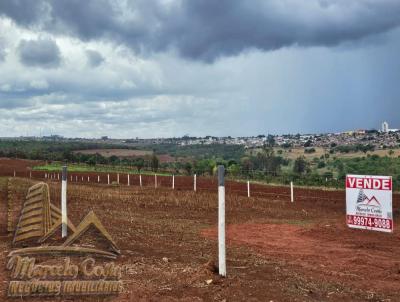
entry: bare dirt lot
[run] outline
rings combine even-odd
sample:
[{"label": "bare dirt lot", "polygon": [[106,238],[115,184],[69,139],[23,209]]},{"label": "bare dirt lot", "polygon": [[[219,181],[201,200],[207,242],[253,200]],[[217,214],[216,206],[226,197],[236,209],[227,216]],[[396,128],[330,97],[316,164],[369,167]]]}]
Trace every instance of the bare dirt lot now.
[{"label": "bare dirt lot", "polygon": [[[71,183],[68,188],[68,203],[69,217],[76,225],[89,210],[94,210],[121,250],[121,256],[117,261],[129,268],[123,276],[124,292],[118,296],[101,298],[95,297],[33,298],[32,301],[400,301],[400,233],[395,229],[399,222],[400,205],[398,195],[394,199],[395,233],[389,234],[348,229],[345,225],[345,204],[343,191],[330,191],[302,190],[302,197],[291,204],[285,196],[288,188],[264,187],[262,195],[248,198],[234,192],[243,186],[227,188],[227,278],[221,278],[214,272],[217,254],[216,230],[217,216],[217,197],[214,191],[173,191],[169,188],[110,186],[102,184],[77,184]],[[18,208],[28,187],[37,181],[18,178],[3,179],[0,183],[1,222],[7,219],[6,204],[11,200],[14,208]],[[5,269],[7,255],[12,248],[12,231],[7,235],[3,230],[0,245],[0,292],[4,301],[16,301],[7,298],[5,293],[11,273]],[[50,183],[52,203],[59,205],[60,195],[60,184],[55,181]],[[191,180],[187,178],[187,186],[191,186]]]},{"label": "bare dirt lot", "polygon": [[43,164],[43,162],[41,161],[25,160],[21,159],[1,158],[0,159],[0,175],[3,176],[13,176],[14,171],[19,174],[23,174],[25,175],[30,169],[30,168],[34,166]]}]

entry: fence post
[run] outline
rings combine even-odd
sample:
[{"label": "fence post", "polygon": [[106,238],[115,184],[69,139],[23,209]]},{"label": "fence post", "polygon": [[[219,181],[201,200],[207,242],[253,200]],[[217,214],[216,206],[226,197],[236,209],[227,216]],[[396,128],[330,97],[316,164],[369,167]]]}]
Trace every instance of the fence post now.
[{"label": "fence post", "polygon": [[142,187],[142,175],[141,174],[139,175],[140,187]]},{"label": "fence post", "polygon": [[58,172],[57,175],[58,180],[60,180],[60,174]]},{"label": "fence post", "polygon": [[111,175],[107,174],[107,182],[109,186],[110,184],[110,176]]},{"label": "fence post", "polygon": [[157,174],[153,175],[155,176],[155,188],[157,188]]},{"label": "fence post", "polygon": [[197,176],[198,175],[194,174],[194,190],[196,193],[197,189]]},{"label": "fence post", "polygon": [[291,188],[291,202],[294,202],[294,191],[293,182],[292,180],[290,184]]},{"label": "fence post", "polygon": [[128,172],[127,177],[127,185],[130,186],[130,175]]},{"label": "fence post", "polygon": [[247,188],[248,198],[250,198],[250,182],[248,179],[247,184]]},{"label": "fence post", "polygon": [[81,179],[83,183],[84,181],[84,177],[82,175]]},{"label": "fence post", "polygon": [[98,175],[97,178],[97,182],[100,183],[100,175]]},{"label": "fence post", "polygon": [[62,238],[65,238],[67,235],[67,167],[63,165],[62,172],[62,185],[61,200],[62,220]]},{"label": "fence post", "polygon": [[219,275],[226,277],[226,266],[225,233],[225,193],[224,178],[225,170],[223,164],[218,167],[218,243],[219,265]]},{"label": "fence post", "polygon": [[173,173],[172,178],[172,188],[174,191],[175,187],[175,176]]},{"label": "fence post", "polygon": [[88,182],[90,182],[90,176],[88,176],[87,180],[88,178]]},{"label": "fence post", "polygon": [[117,173],[117,184],[119,184],[120,180],[119,182],[120,177],[119,179],[119,173]]}]

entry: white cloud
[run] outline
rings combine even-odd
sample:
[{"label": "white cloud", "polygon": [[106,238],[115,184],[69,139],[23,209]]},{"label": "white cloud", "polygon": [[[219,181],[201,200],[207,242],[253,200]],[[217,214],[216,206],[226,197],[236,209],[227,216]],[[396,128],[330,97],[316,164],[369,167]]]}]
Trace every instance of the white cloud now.
[{"label": "white cloud", "polygon": [[49,85],[47,81],[42,79],[37,79],[39,80],[32,80],[30,83],[30,87],[32,87],[34,89],[45,89],[49,88]]}]

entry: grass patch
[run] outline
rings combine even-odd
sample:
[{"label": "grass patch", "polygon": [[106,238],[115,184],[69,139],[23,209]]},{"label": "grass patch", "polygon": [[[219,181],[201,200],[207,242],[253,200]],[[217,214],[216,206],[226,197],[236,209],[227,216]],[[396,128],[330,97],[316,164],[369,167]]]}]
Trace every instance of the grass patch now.
[{"label": "grass patch", "polygon": [[[130,167],[122,166],[116,166],[98,165],[94,166],[83,164],[68,164],[68,172],[79,172],[86,173],[90,172],[113,173],[120,173],[139,174],[138,170]],[[33,170],[37,171],[56,172],[61,172],[62,170],[63,164],[59,163],[53,163],[49,164],[43,165],[33,167]],[[154,172],[150,171],[145,171],[141,170],[140,174],[145,175],[154,175]],[[171,175],[170,173],[158,172],[155,174],[162,176],[167,176]]]}]

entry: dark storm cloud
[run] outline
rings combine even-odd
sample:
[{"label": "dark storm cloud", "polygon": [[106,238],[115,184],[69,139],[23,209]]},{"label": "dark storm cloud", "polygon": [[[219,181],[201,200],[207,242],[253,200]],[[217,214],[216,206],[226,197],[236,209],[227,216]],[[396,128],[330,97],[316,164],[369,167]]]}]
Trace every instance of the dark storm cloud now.
[{"label": "dark storm cloud", "polygon": [[53,40],[47,39],[40,39],[38,40],[21,40],[21,41],[18,47],[21,62],[26,66],[30,66],[48,68],[54,68],[60,66],[61,58],[60,51],[57,45]]},{"label": "dark storm cloud", "polygon": [[219,57],[235,55],[252,48],[268,51],[294,45],[305,46],[329,46],[360,39],[385,32],[400,25],[400,0],[304,0],[300,1],[288,0],[261,0],[245,1],[223,0],[198,0],[173,2],[166,4],[160,1],[141,0],[131,1],[126,4],[109,0],[94,0],[80,1],[76,0],[34,1],[3,1],[0,5],[0,12],[12,18],[21,25],[36,25],[45,30],[76,36],[83,40],[102,39],[126,45],[140,53],[165,51],[174,48],[183,57],[197,60],[212,61]]},{"label": "dark storm cloud", "polygon": [[45,1],[18,0],[2,0],[0,3],[0,15],[5,15],[15,20],[18,24],[30,26],[29,25],[40,23],[40,18],[46,14],[49,7]]},{"label": "dark storm cloud", "polygon": [[87,50],[86,52],[88,65],[92,67],[96,67],[100,65],[104,60],[103,56],[98,52],[94,50]]}]

